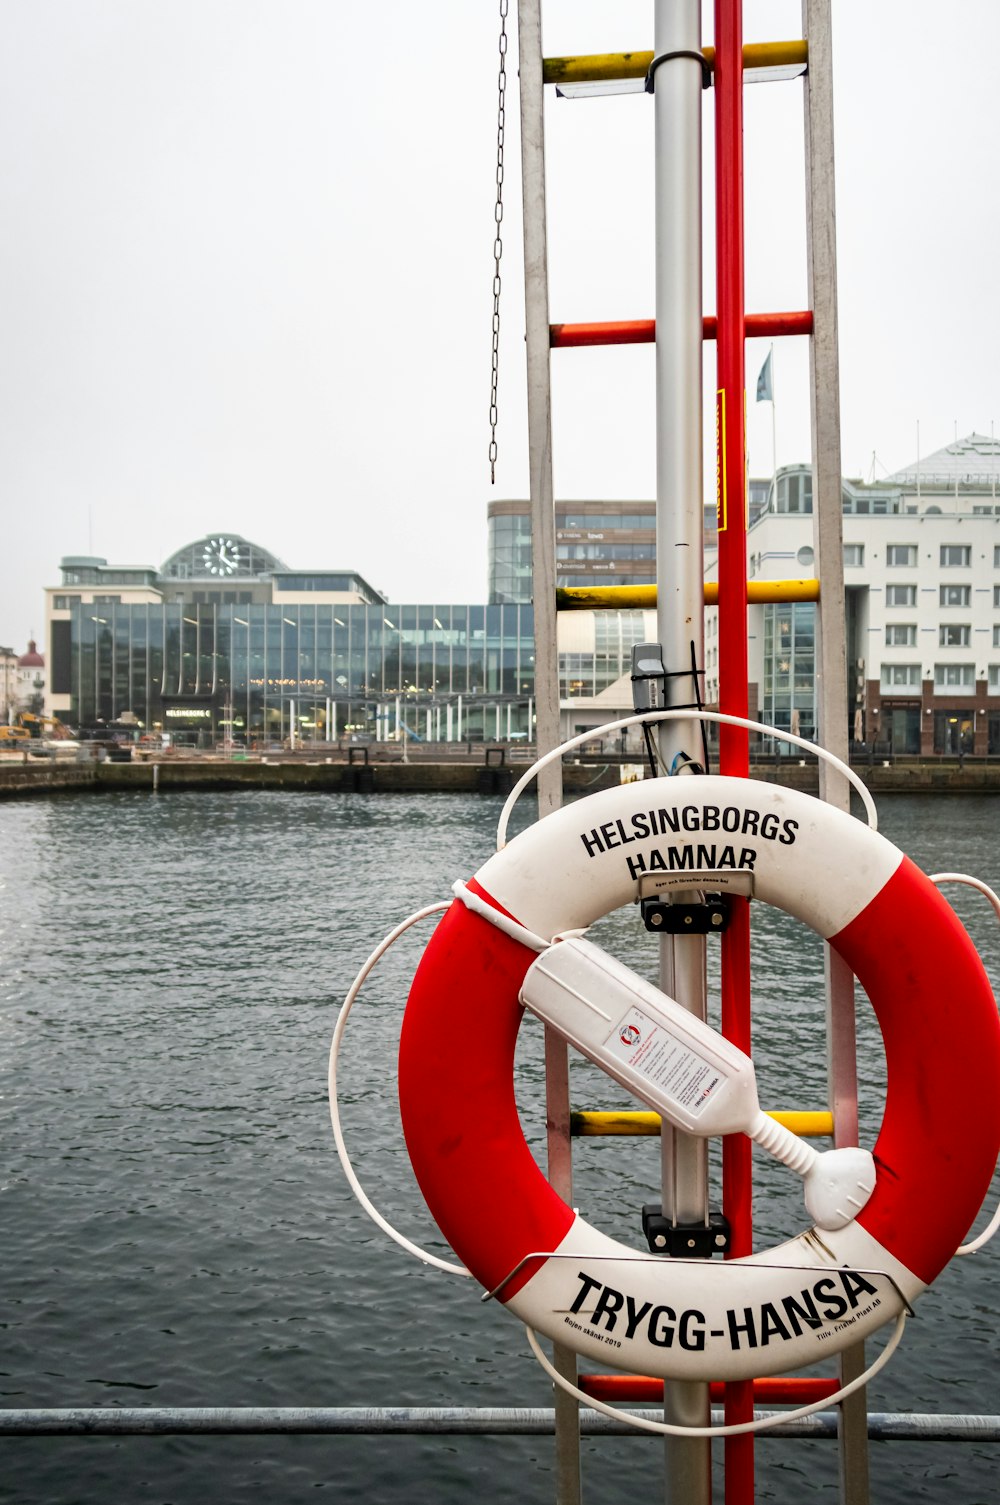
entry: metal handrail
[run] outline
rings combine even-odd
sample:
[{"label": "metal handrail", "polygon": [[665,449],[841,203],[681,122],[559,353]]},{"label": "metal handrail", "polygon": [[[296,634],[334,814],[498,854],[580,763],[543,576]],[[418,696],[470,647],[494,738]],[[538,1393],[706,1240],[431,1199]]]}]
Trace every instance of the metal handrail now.
[{"label": "metal handrail", "polygon": [[[461,1435],[551,1435],[554,1430],[554,1408],[486,1407],[81,1407],[0,1410],[0,1436],[243,1435],[289,1434],[340,1435]],[[881,1441],[902,1440],[1000,1442],[1000,1415],[905,1413],[868,1413],[868,1437]],[[831,1411],[773,1426],[766,1436],[780,1438],[807,1437],[837,1440],[839,1412]],[[586,1435],[637,1435],[633,1427],[592,1411],[580,1414],[580,1431]],[[662,1410],[629,1409],[622,1414],[661,1420]],[[712,1412],[713,1424],[722,1423],[722,1410]],[[778,1413],[754,1411],[755,1420]]]}]

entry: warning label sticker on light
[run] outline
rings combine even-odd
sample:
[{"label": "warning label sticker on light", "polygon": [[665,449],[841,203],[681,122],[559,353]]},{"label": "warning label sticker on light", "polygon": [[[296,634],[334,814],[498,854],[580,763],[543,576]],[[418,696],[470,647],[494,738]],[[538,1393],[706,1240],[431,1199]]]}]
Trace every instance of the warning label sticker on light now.
[{"label": "warning label sticker on light", "polygon": [[657,1089],[660,1096],[677,1104],[695,1117],[705,1108],[714,1091],[727,1079],[721,1071],[634,1005],[621,1019],[604,1043],[605,1051],[617,1060],[625,1063]]}]

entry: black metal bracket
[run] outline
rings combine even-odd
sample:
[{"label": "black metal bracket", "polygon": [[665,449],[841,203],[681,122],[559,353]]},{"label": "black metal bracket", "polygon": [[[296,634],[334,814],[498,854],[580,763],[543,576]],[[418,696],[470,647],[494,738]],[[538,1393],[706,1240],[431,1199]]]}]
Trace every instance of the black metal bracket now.
[{"label": "black metal bracket", "polygon": [[640,899],[640,914],[645,928],[652,933],[675,935],[709,935],[723,932],[728,926],[731,915],[731,902],[726,894],[706,894],[702,902],[688,903],[672,903],[651,895]]},{"label": "black metal bracket", "polygon": [[710,1208],[708,1223],[677,1224],[663,1214],[661,1203],[644,1205],[642,1209],[642,1228],[651,1252],[679,1258],[707,1258],[717,1253],[727,1253],[731,1245],[731,1231],[729,1222],[718,1208]]},{"label": "black metal bracket", "polygon": [[712,86],[712,70],[703,53],[690,49],[679,49],[655,56],[651,61],[645,76],[645,93],[654,93],[654,77],[656,69],[663,63],[676,58],[689,58],[699,62],[702,69],[702,86],[704,90]]}]

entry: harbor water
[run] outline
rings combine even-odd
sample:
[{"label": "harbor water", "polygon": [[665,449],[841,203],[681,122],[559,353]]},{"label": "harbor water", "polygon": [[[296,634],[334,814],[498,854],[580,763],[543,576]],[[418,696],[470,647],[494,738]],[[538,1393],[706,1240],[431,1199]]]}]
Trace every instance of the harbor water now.
[{"label": "harbor water", "polygon": [[[0,1293],[0,1405],[5,1407],[124,1406],[551,1406],[551,1387],[530,1356],[521,1327],[471,1285],[421,1266],[383,1236],[353,1201],[333,1149],[326,1098],[326,1061],[336,1009],[359,966],[387,929],[473,872],[491,852],[500,802],[478,798],[191,792],[72,796],[0,806],[0,1051],[3,1277]],[[0,1499],[10,1505],[103,1505],[107,1503],[341,1500],[461,1503],[473,1498],[552,1505],[553,1443],[548,1437],[301,1437],[29,1438],[0,1441]],[[1000,1412],[1000,1240],[951,1266],[919,1304],[899,1353],[869,1389],[871,1411]],[[344,1127],[363,1183],[388,1218],[415,1241],[446,1254],[419,1197],[402,1145],[394,1085],[395,1048],[406,987],[431,922],[406,936],[372,976],[349,1026],[342,1067]],[[753,906],[755,1045],[764,1108],[823,1108],[822,946],[802,926],[760,905]],[[928,871],[968,871],[1000,889],[999,804],[992,797],[889,797],[880,802],[881,829]],[[996,1502],[1000,1446],[968,1443],[882,1443],[871,1446],[873,1501]],[[593,1223],[640,1247],[640,1205],[658,1195],[658,1140],[577,1141],[574,1199]],[[662,1496],[662,1444],[639,1436],[584,1440],[585,1499],[609,1505]],[[759,1500],[837,1500],[837,1447],[832,1442],[762,1439],[757,1450]],[[805,1224],[796,1178],[763,1157],[756,1161],[755,1219],[762,1248]],[[884,1068],[877,1031],[862,997],[859,1020],[863,1142],[873,1143],[884,1097]],[[527,1136],[541,1155],[545,1125],[539,1029],[523,1027],[517,1085]],[[947,894],[974,936],[996,989],[1000,974],[1000,931],[985,899],[955,888]],[[653,976],[655,948],[630,909],[600,922],[595,937]],[[573,1106],[608,1109],[630,1101],[602,1075],[581,1062],[572,1072]],[[490,1186],[468,1186],[469,1217],[490,1221]],[[974,1118],[976,1106],[956,1096],[956,1111]]]}]

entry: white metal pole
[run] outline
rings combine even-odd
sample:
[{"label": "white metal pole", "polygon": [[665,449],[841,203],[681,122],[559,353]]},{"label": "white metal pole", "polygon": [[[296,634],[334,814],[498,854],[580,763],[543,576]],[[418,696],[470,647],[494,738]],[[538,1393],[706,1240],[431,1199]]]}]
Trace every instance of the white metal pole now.
[{"label": "white metal pole", "polygon": [[[540,753],[558,744],[560,733],[559,669],[555,581],[554,484],[553,480],[544,134],[544,104],[541,0],[518,0],[518,57],[519,65],[529,471],[529,491],[532,507],[532,557],[535,666],[534,691],[537,698],[537,745]],[[546,1027],[545,1044],[548,1177],[557,1193],[569,1202],[572,1196],[568,1045]],[[560,1390],[556,1396],[556,1488],[558,1505],[578,1505],[581,1491],[578,1405]],[[555,759],[537,779],[538,814],[541,819],[562,805],[562,760]],[[555,1366],[565,1378],[576,1379],[576,1356],[562,1344],[554,1347]]]},{"label": "white metal pole", "polygon": [[[843,569],[841,456],[831,0],[802,0],[802,29],[810,54],[804,90],[808,283],[809,307],[813,310],[814,328],[810,342],[811,414],[813,461],[813,531],[817,574],[822,581],[822,597],[816,612],[816,640],[818,741],[846,762],[848,754],[848,723],[845,596]],[[827,947],[825,953],[829,1088],[836,1146],[856,1144],[858,1118],[854,994],[854,978],[846,964]],[[839,1434],[840,1460],[840,1498],[843,1505],[868,1505],[869,1485],[866,1392],[862,1389],[842,1404]],[[820,797],[842,809],[850,809],[847,781],[824,766],[820,772]],[[840,1377],[846,1383],[864,1370],[864,1344],[858,1344],[839,1355]]]},{"label": "white metal pole", "polygon": [[[525,334],[528,410],[529,484],[532,513],[532,587],[539,753],[558,745],[560,720],[555,572],[554,485],[553,478],[545,177],[543,64],[540,0],[518,0],[518,34],[525,300]],[[543,817],[562,804],[562,765],[557,759],[540,773],[537,783],[539,817]]]},{"label": "white metal pole", "polygon": [[[667,675],[667,705],[695,704],[699,688],[691,668],[704,664],[703,543],[702,353],[703,349],[701,131],[703,71],[697,57],[678,56],[659,63],[655,71],[656,324],[657,622]],[[663,1211],[680,1222],[708,1222],[706,1142],[673,1131],[664,1123],[662,1133]],[[705,942],[699,937],[667,937],[661,942],[660,979],[665,990],[701,1018],[706,1014]],[[708,1439],[666,1439],[666,1499],[686,1505],[710,1505],[711,1457]],[[701,0],[655,0],[654,55],[701,52]],[[703,1384],[670,1383],[665,1386],[666,1418],[690,1425],[705,1425],[709,1414],[708,1386]],[[702,761],[700,726],[695,721],[663,723],[657,737],[661,758],[669,771],[678,753]]]}]

